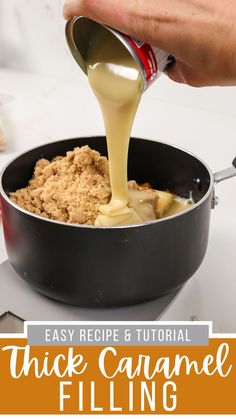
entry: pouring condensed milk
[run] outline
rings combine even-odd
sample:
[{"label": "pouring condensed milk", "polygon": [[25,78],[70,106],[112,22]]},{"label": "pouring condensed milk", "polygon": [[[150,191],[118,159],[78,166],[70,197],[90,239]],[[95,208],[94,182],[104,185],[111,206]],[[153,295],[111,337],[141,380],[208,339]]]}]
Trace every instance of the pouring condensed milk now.
[{"label": "pouring condensed milk", "polygon": [[137,65],[130,54],[119,41],[109,31],[106,37],[106,43],[103,42],[104,33],[102,31],[97,34],[96,39],[89,49],[87,63],[88,78],[91,86],[99,102],[102,111],[105,126],[108,149],[110,174],[112,197],[110,203],[100,208],[101,215],[97,217],[95,225],[116,225],[124,222],[128,224],[134,224],[142,222],[142,219],[134,209],[128,207],[129,198],[127,174],[127,161],[130,133],[141,96],[141,77]]},{"label": "pouring condensed milk", "polygon": [[174,199],[173,195],[167,192],[155,191],[147,184],[140,187],[134,181],[128,182],[127,175],[127,165],[130,134],[135,116],[142,94],[161,73],[174,58],[160,50],[154,49],[148,45],[83,17],[78,17],[70,20],[67,24],[66,33],[69,46],[76,60],[87,74],[90,85],[99,102],[103,117],[107,141],[109,161],[110,178],[112,195],[109,203],[100,207],[100,212],[94,224],[98,226],[113,226],[138,224],[182,211],[192,205],[192,201],[179,198]]}]

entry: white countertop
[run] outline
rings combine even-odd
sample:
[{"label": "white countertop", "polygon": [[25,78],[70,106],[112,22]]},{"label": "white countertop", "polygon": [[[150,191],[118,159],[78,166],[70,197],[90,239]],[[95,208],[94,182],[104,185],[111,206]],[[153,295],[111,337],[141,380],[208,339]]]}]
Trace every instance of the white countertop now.
[{"label": "white countertop", "polygon": [[[103,134],[103,125],[96,101],[89,90],[85,78],[78,72],[78,84],[69,81],[0,69],[0,94],[8,95],[8,100],[0,109],[0,117],[6,130],[7,144],[6,151],[0,153],[0,169],[16,154],[40,144],[60,139],[89,135]],[[229,167],[236,154],[236,88],[193,89],[176,85],[163,77],[143,98],[136,120],[132,135],[166,141],[185,148],[199,156],[211,167],[213,172]],[[162,320],[187,320],[194,318],[201,320],[213,320],[214,331],[236,332],[236,273],[235,266],[236,244],[236,177],[217,186],[217,194],[220,198],[220,205],[213,211],[208,252],[204,262],[200,269],[184,288],[173,304],[163,315]],[[6,259],[6,255],[2,235],[0,231],[0,263]]]}]

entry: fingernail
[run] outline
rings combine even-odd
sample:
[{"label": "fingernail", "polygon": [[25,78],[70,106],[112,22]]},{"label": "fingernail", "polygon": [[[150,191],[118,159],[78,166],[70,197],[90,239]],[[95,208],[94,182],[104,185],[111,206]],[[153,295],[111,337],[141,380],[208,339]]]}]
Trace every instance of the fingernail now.
[{"label": "fingernail", "polygon": [[168,63],[165,68],[164,71],[164,72],[169,71],[167,70],[171,67],[172,63],[173,62],[169,63]]},{"label": "fingernail", "polygon": [[166,66],[164,70],[164,72],[168,71],[168,70],[176,61],[175,57],[173,55],[169,55],[168,57],[168,61],[169,61]]}]

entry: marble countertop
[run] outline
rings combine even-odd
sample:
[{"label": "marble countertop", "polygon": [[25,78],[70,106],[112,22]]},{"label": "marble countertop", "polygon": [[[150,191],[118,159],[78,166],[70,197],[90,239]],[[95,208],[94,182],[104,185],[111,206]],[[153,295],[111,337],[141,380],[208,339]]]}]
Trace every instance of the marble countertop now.
[{"label": "marble countertop", "polygon": [[[80,136],[104,134],[102,120],[95,98],[89,90],[85,78],[79,74],[77,84],[75,77],[63,79],[36,75],[0,69],[0,104],[0,119],[4,127],[7,142],[5,151],[0,153],[0,170],[16,154],[40,144],[56,140]],[[141,137],[165,141],[187,149],[202,158],[214,172],[229,167],[236,154],[236,109],[235,104],[236,88],[193,89],[183,86],[176,85],[163,77],[152,89],[144,95],[135,123],[132,135]],[[210,237],[207,255],[200,269],[183,289],[170,308],[162,315],[162,320],[213,320],[213,330],[220,332],[236,332],[236,306],[235,302],[236,288],[235,260],[236,248],[236,177],[217,186],[216,192],[220,199],[220,204],[212,213]],[[1,228],[0,229],[0,263],[6,259],[6,255]]]}]

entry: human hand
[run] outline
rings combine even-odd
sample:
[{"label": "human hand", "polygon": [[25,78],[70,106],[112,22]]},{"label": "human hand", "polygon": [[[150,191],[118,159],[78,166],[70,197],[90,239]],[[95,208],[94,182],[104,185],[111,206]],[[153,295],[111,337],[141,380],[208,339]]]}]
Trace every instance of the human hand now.
[{"label": "human hand", "polygon": [[176,62],[167,70],[168,75],[172,80],[194,86],[229,85],[236,85],[236,0],[144,0],[66,0],[64,7],[64,17],[68,19],[74,16],[85,16],[110,26],[162,49],[175,56]]}]

